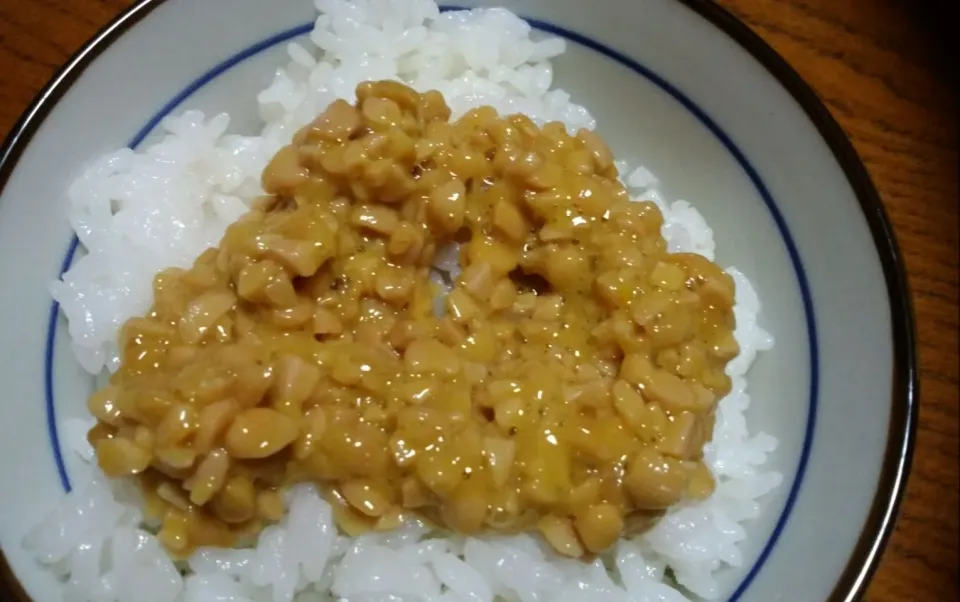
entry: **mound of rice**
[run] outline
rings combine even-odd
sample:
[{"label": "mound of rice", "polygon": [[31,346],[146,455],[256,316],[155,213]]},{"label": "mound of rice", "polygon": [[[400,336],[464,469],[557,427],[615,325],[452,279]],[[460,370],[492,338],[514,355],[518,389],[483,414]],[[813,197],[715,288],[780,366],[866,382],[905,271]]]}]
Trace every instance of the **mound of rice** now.
[{"label": "mound of rice", "polygon": [[[750,435],[743,416],[750,402],[745,375],[757,353],[773,346],[772,338],[757,323],[760,302],[745,275],[731,268],[737,287],[735,312],[741,355],[728,365],[734,391],[720,402],[713,439],[704,451],[719,485],[710,500],[673,509],[650,533],[618,544],[610,553],[590,564],[559,557],[535,536],[464,538],[433,532],[414,522],[395,532],[350,538],[337,533],[329,507],[313,486],[300,485],[287,493],[287,518],[262,532],[255,548],[236,550],[200,549],[181,565],[174,565],[144,523],[134,485],[108,480],[91,463],[88,474],[73,475],[77,486],[47,518],[24,537],[24,545],[64,582],[64,599],[69,602],[544,602],[674,602],[720,595],[716,571],[743,564],[738,544],[747,536],[742,524],[760,513],[758,499],[780,483],[781,475],[762,469],[777,440],[765,434]],[[269,158],[300,128],[337,97],[353,102],[355,85],[364,80],[399,79],[421,90],[440,89],[456,115],[478,105],[492,105],[504,114],[522,112],[541,122],[561,120],[572,130],[596,126],[590,113],[552,85],[551,59],[565,51],[563,39],[532,37],[529,25],[503,8],[441,14],[432,0],[316,0],[320,14],[308,41],[288,45],[289,61],[256,99],[265,125],[259,137],[228,135],[229,116],[207,117],[193,110],[163,121],[164,139],[140,151],[124,149],[98,159],[70,188],[70,220],[87,253],[50,289],[68,319],[71,342],[79,362],[93,374],[118,368],[116,335],[123,321],[150,308],[152,276],[165,266],[188,266],[202,250],[217,243],[228,224],[238,218],[260,192],[259,177]],[[633,197],[656,200],[665,214],[664,234],[672,251],[693,251],[713,259],[714,236],[700,214],[687,202],[664,203],[656,191],[657,181],[647,170],[618,164]],[[82,437],[89,423],[63,425],[68,444],[89,462],[93,453]]]}]

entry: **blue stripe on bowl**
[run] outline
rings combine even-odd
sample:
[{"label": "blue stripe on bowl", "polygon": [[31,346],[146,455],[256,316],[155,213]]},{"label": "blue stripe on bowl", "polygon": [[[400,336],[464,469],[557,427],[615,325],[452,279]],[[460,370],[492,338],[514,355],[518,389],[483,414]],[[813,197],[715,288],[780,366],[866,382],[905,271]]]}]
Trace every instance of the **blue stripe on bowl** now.
[{"label": "blue stripe on bowl", "polygon": [[[786,247],[798,281],[805,315],[810,353],[811,379],[807,420],[799,463],[782,512],[769,539],[756,561],[727,602],[737,602],[762,569],[782,533],[798,497],[810,454],[815,428],[819,388],[818,340],[814,310],[809,284],[798,249],[783,216],[755,168],[726,132],[697,104],[656,72],[612,48],[574,31],[536,19],[526,19],[533,28],[567,39],[597,52],[630,69],[659,87],[677,101],[714,135],[733,156],[755,186],[775,223]],[[215,66],[192,82],[163,106],[131,140],[128,145],[131,149],[139,146],[161,121],[194,93],[232,67],[263,51],[312,31],[313,22],[286,30],[252,45]],[[44,385],[47,425],[54,460],[64,490],[70,492],[71,485],[64,461],[58,431],[54,398],[54,355],[59,317],[59,304],[53,301],[50,310],[44,360]],[[61,266],[61,275],[71,266],[79,244],[78,238],[73,237]],[[440,9],[445,12],[462,9],[454,6],[445,6]]]}]

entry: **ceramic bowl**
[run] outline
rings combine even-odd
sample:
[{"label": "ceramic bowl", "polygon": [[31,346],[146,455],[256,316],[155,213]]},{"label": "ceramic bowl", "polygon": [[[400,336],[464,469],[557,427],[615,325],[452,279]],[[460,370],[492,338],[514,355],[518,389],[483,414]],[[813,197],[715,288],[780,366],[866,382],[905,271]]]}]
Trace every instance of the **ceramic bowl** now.
[{"label": "ceramic bowl", "polygon": [[[621,158],[641,161],[660,177],[666,197],[692,200],[715,230],[719,264],[737,266],[751,277],[764,304],[761,321],[777,337],[777,347],[760,358],[751,373],[750,427],[776,435],[781,443],[771,462],[784,476],[784,485],[764,499],[761,518],[749,524],[743,564],[720,575],[728,600],[810,602],[854,600],[863,592],[892,527],[909,468],[916,411],[916,373],[911,316],[901,260],[878,197],[850,144],[815,95],[780,57],[747,28],[709,0],[584,1],[580,0],[499,0],[538,27],[568,38],[571,50],[555,63],[558,84],[598,116],[599,128]],[[45,89],[10,135],[0,154],[0,279],[2,290],[0,379],[5,384],[0,425],[0,535],[10,595],[40,602],[59,600],[58,584],[20,550],[22,534],[62,497],[71,480],[71,458],[61,451],[60,421],[83,413],[93,383],[71,357],[64,325],[47,287],[70,262],[75,249],[66,213],[66,187],[92,157],[123,145],[136,146],[151,135],[160,118],[188,107],[232,113],[237,130],[252,133],[257,126],[254,93],[268,84],[283,55],[283,42],[306,34],[313,14],[310,2],[144,0],[126,12],[82,49]]]}]

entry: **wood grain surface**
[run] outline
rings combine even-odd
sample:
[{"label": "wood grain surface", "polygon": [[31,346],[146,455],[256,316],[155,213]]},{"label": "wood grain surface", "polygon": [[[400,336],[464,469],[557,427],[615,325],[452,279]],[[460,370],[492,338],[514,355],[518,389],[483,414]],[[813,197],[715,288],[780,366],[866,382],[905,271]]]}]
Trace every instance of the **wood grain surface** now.
[{"label": "wood grain surface", "polygon": [[[922,386],[919,437],[907,495],[896,529],[865,599],[871,602],[934,601],[958,600],[958,258],[958,164],[955,32],[947,29],[949,16],[935,0],[718,0],[779,51],[817,91],[847,133],[866,164],[894,224],[906,262],[916,312]],[[97,30],[129,5],[125,0],[0,0],[0,133],[6,133],[53,73]]]}]

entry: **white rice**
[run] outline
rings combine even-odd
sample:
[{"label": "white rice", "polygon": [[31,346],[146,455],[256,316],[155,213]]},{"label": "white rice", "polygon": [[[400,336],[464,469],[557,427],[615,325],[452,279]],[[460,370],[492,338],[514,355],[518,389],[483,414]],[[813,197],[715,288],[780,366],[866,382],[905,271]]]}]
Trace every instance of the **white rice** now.
[{"label": "white rice", "polygon": [[[714,435],[705,455],[719,483],[711,499],[672,510],[650,533],[621,544],[591,565],[559,557],[534,536],[468,538],[442,536],[413,523],[396,532],[349,538],[337,533],[329,507],[312,486],[299,486],[288,492],[288,514],[280,524],[265,529],[253,550],[198,550],[184,566],[174,566],[144,524],[132,484],[108,480],[90,464],[89,475],[73,475],[76,489],[23,540],[26,547],[64,582],[64,600],[71,602],[448,602],[671,602],[719,596],[716,571],[743,565],[739,544],[747,535],[742,524],[760,514],[758,499],[780,483],[780,474],[762,468],[777,441],[766,434],[749,435],[744,416],[749,403],[745,375],[757,353],[773,346],[772,338],[756,323],[761,304],[747,278],[731,267],[737,286],[735,335],[742,354],[728,365],[734,391],[720,402]],[[353,101],[355,84],[370,79],[400,79],[419,89],[440,89],[457,115],[477,105],[491,104],[503,113],[523,112],[540,122],[561,120],[572,130],[596,125],[588,112],[552,86],[551,59],[564,51],[563,39],[532,39],[527,23],[501,8],[440,15],[433,0],[316,0],[320,15],[308,42],[288,45],[289,61],[256,100],[265,125],[260,137],[228,135],[229,116],[206,117],[195,110],[163,121],[164,139],[141,151],[124,149],[98,159],[70,188],[70,219],[87,253],[50,289],[68,319],[71,342],[81,364],[93,374],[118,367],[116,337],[120,324],[150,307],[152,275],[166,266],[188,266],[202,250],[217,243],[227,225],[243,213],[260,190],[259,176],[268,159],[300,127],[337,97]],[[657,193],[657,180],[648,170],[619,165],[634,198],[653,199],[662,207],[669,250],[697,252],[714,259],[713,232],[689,202],[665,203]],[[93,454],[81,436],[88,424],[64,424],[65,443],[89,462]]]}]

